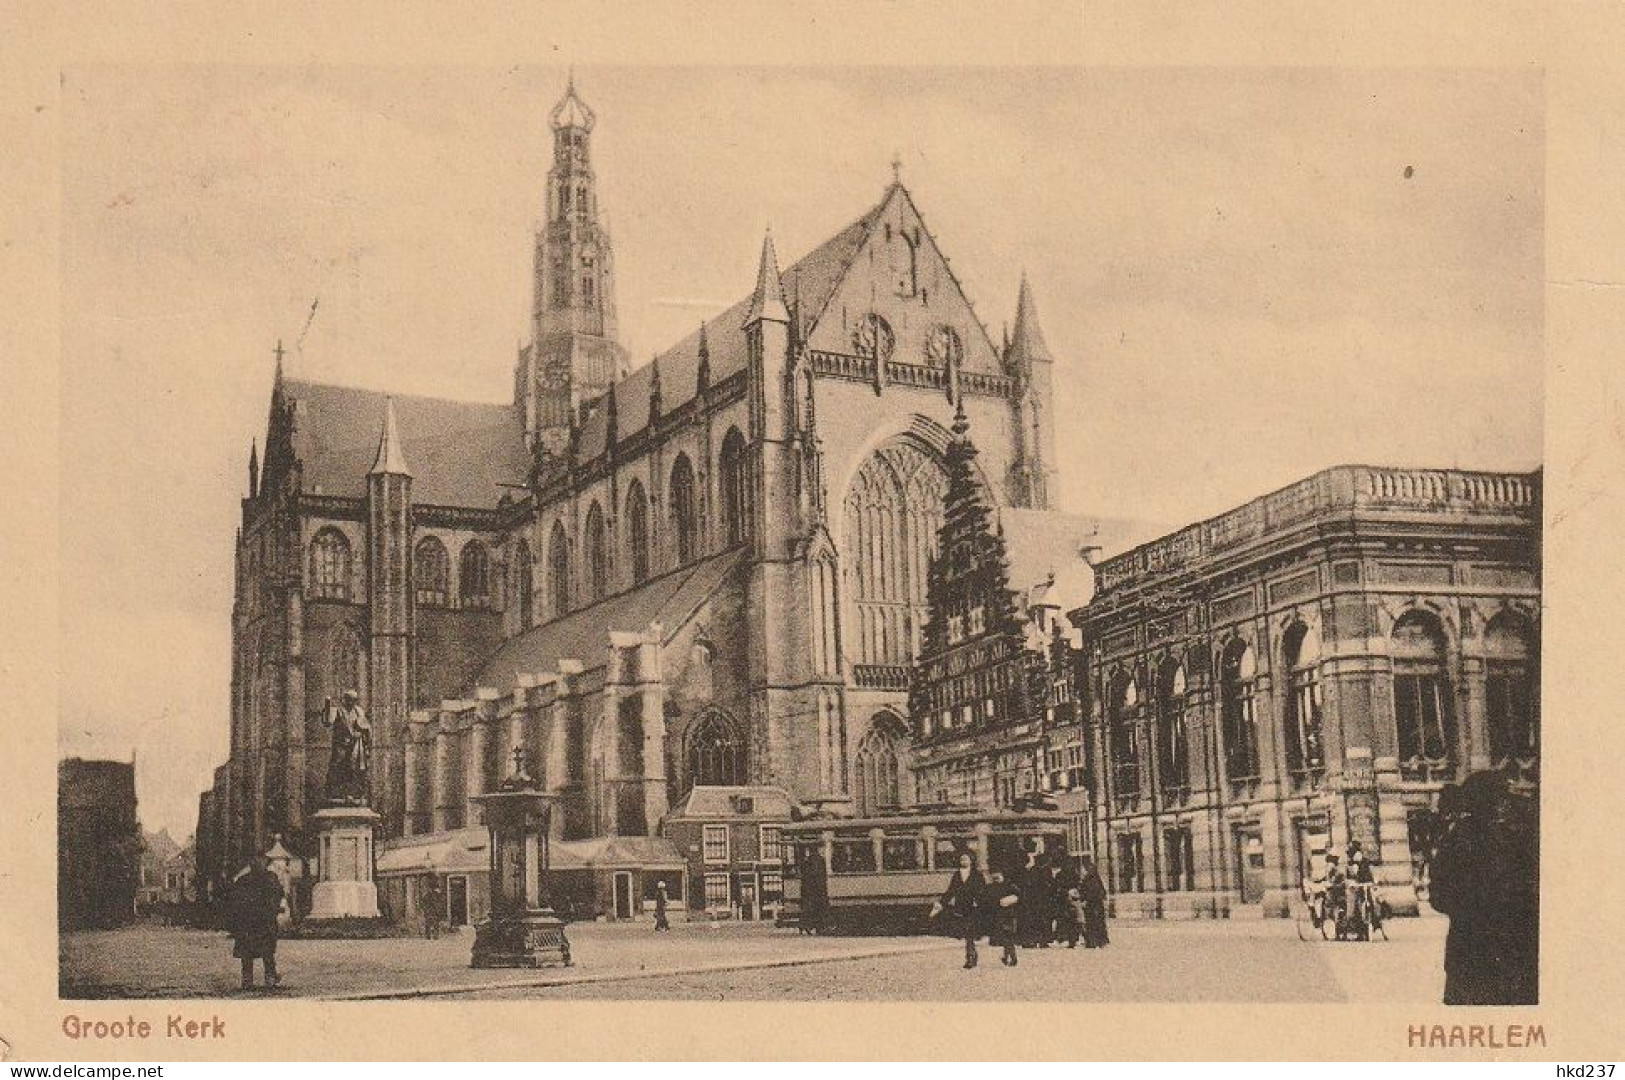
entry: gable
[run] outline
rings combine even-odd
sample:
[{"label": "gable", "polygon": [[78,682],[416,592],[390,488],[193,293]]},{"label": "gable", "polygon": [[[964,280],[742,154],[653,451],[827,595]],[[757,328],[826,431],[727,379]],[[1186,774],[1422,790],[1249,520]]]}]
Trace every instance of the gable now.
[{"label": "gable", "polygon": [[996,349],[904,187],[894,184],[879,208],[865,219],[866,233],[849,254],[844,268],[820,310],[807,313],[815,320],[806,338],[810,349],[850,354],[858,351],[853,336],[869,313],[877,314],[889,328],[893,339],[891,361],[922,365],[933,363],[928,353],[928,343],[942,326],[952,329],[962,346],[962,370],[995,373],[1002,371]]}]

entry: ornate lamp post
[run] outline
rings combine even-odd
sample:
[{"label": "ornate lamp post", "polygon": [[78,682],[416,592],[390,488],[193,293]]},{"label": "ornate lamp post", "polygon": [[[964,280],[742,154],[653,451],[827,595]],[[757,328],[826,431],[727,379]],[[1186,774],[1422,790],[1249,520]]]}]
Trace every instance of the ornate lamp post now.
[{"label": "ornate lamp post", "polygon": [[476,968],[536,967],[554,963],[570,967],[571,957],[563,923],[544,902],[547,865],[547,839],[552,797],[543,792],[526,770],[524,749],[514,748],[514,770],[497,791],[470,799],[482,806],[489,833],[491,911],[477,926],[470,965]]}]

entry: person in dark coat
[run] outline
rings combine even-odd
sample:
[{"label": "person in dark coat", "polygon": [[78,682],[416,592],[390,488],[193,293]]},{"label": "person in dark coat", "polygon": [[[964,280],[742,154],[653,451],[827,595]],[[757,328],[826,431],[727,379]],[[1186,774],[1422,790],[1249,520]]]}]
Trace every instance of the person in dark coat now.
[{"label": "person in dark coat", "polygon": [[280,984],[275,957],[278,934],[278,916],[285,893],[280,881],[269,869],[266,857],[254,856],[249,871],[233,882],[230,931],[235,940],[233,955],[241,960],[242,989],[253,989],[253,963],[256,958],[262,960],[264,971],[264,986],[272,990]]},{"label": "person in dark coat", "polygon": [[989,913],[990,944],[1002,947],[1001,964],[1015,967],[1018,963],[1017,945],[1020,937],[1022,893],[1019,883],[1007,880],[1004,873],[996,869],[992,873],[983,894],[983,903]]},{"label": "person in dark coat", "polygon": [[1446,980],[1443,1002],[1448,1005],[1536,1005],[1538,997],[1538,825],[1534,797],[1513,792],[1507,776],[1486,770],[1470,776],[1457,788],[1441,793],[1442,834],[1431,863],[1430,904],[1450,918],[1444,961]]},{"label": "person in dark coat", "polygon": [[1107,926],[1107,891],[1098,871],[1092,860],[1086,860],[1081,884],[1079,889],[1083,912],[1083,937],[1086,948],[1098,948],[1106,946],[1109,942]]},{"label": "person in dark coat", "polygon": [[670,926],[668,915],[668,896],[666,883],[662,880],[657,882],[657,890],[655,900],[655,931],[670,931]]},{"label": "person in dark coat", "polygon": [[445,896],[439,884],[438,875],[432,875],[425,880],[420,900],[425,938],[432,940],[437,939],[442,932],[446,909]]},{"label": "person in dark coat", "polygon": [[978,961],[976,942],[981,935],[981,900],[987,886],[986,880],[980,871],[974,867],[972,856],[967,853],[959,855],[959,864],[943,893],[931,910],[931,918],[946,916],[950,929],[955,935],[963,938],[965,949],[964,969],[976,968]]},{"label": "person in dark coat", "polygon": [[828,909],[828,880],[827,867],[822,851],[810,846],[804,849],[799,865],[802,892],[801,909],[797,926],[802,934],[812,935],[822,932]]},{"label": "person in dark coat", "polygon": [[1013,883],[1019,888],[1021,913],[1019,942],[1022,946],[1047,948],[1052,941],[1055,906],[1053,902],[1050,870],[1042,839],[1036,839]]},{"label": "person in dark coat", "polygon": [[1072,861],[1058,853],[1050,862],[1048,884],[1053,910],[1053,940],[1067,942],[1069,948],[1075,948],[1080,939],[1082,927],[1078,912],[1080,878]]}]

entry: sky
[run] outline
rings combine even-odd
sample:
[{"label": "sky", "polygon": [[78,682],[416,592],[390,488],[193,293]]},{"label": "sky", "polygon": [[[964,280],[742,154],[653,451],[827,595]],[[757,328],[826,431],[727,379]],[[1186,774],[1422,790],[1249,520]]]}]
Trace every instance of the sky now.
[{"label": "sky", "polygon": [[[1013,317],[1020,275],[1028,274],[1056,367],[1060,508],[1134,523],[1139,540],[1221,511],[1338,462],[1522,470],[1541,462],[1544,92],[1538,71],[1335,69],[792,69],[579,67],[576,84],[599,118],[592,145],[601,205],[614,239],[621,338],[638,364],[750,291],[765,228],[786,265],[875,204],[900,160],[902,177],[992,334]],[[545,118],[565,85],[564,69],[109,67],[70,69],[63,76],[60,744],[63,753],[136,760],[143,824],[184,836],[194,830],[198,795],[227,754],[232,550],[252,438],[263,440],[275,342],[286,341],[290,375],[472,401],[509,399],[514,352],[527,329],[532,241],[552,145]]]}]

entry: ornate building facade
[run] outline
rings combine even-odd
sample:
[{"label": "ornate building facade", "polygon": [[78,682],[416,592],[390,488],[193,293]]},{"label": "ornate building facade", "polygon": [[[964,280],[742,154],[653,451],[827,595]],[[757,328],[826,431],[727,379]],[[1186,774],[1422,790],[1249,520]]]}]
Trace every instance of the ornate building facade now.
[{"label": "ornate building facade", "polygon": [[559,838],[651,834],[694,785],[774,784],[800,802],[837,806],[913,800],[908,674],[924,628],[928,571],[949,485],[945,465],[956,403],[979,431],[981,487],[1003,522],[1057,522],[1048,502],[1055,468],[1051,359],[1024,283],[1013,337],[995,342],[975,313],[902,182],[838,234],[783,269],[768,235],[746,296],[635,371],[617,337],[612,243],[600,217],[591,148],[598,121],[572,84],[550,117],[554,143],[545,221],[535,236],[533,334],[515,360],[511,403],[484,404],[378,393],[286,377],[279,355],[262,462],[253,454],[237,546],[231,756],[202,805],[217,821],[199,826],[223,868],[280,836],[305,851],[311,814],[319,808],[328,752],[323,702],[355,688],[373,721],[372,799],[387,837],[456,829],[474,822],[471,798],[497,783],[514,747],[524,747],[559,801]]},{"label": "ornate building facade", "polygon": [[1435,470],[1337,467],[1098,564],[1096,596],[1073,616],[1087,638],[1087,711],[1074,738],[1088,750],[1081,775],[1092,796],[1091,843],[1120,911],[1182,917],[1254,910],[1285,915],[1317,848],[1340,852],[1355,839],[1374,860],[1378,883],[1397,912],[1415,911],[1441,786],[1491,766],[1533,776],[1539,757],[1540,476]]}]

